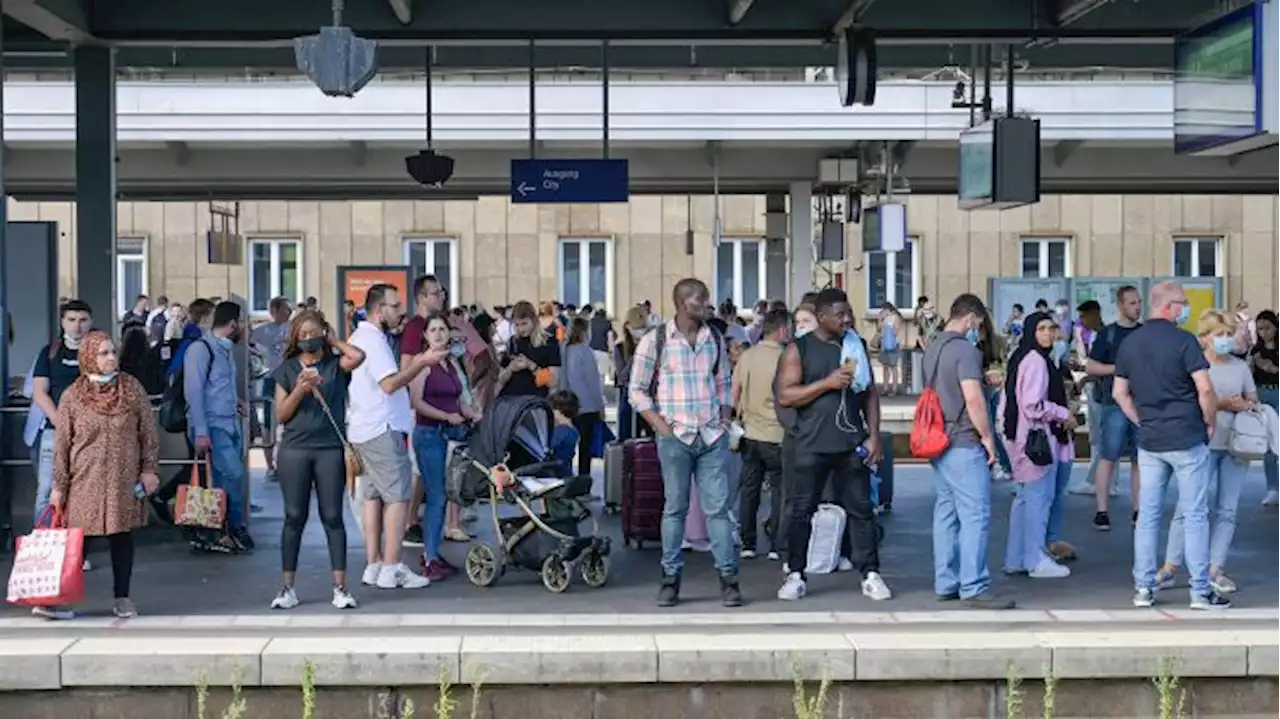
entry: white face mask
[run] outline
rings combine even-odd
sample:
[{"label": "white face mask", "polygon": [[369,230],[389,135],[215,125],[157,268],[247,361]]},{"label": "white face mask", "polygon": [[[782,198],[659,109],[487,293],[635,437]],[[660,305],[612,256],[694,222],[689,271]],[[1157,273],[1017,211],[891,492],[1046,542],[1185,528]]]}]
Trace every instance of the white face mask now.
[{"label": "white face mask", "polygon": [[795,335],[797,339],[805,336],[812,332],[814,328],[808,327],[802,328],[797,328]]},{"label": "white face mask", "polygon": [[77,338],[64,334],[63,339],[63,345],[68,349],[73,350],[77,350],[80,348],[81,338]]},{"label": "white face mask", "polygon": [[92,381],[100,385],[105,385],[116,379],[118,372],[113,371],[113,372],[106,374],[87,374],[86,376]]}]

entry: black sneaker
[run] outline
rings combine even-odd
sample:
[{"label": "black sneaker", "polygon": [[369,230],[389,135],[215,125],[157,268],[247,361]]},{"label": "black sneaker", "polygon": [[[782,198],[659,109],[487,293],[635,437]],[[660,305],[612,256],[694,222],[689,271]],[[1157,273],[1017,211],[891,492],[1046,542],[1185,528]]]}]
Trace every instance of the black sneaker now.
[{"label": "black sneaker", "polygon": [[720,577],[720,585],[722,597],[722,605],[726,607],[740,607],[743,603],[742,595],[739,586],[737,574],[724,576]]},{"label": "black sneaker", "polygon": [[996,610],[1002,610],[1013,609],[1016,605],[1013,600],[998,595],[988,590],[976,595],[962,600],[965,607],[973,609]]},{"label": "black sneaker", "polygon": [[1108,531],[1111,529],[1111,525],[1108,513],[1104,511],[1096,512],[1093,522],[1093,528],[1098,531]]},{"label": "black sneaker", "polygon": [[419,547],[424,546],[424,540],[421,527],[417,524],[409,527],[404,536],[403,543],[408,546]]},{"label": "black sneaker", "polygon": [[229,535],[239,551],[247,552],[253,550],[256,546],[253,539],[245,527],[237,527],[229,530]]},{"label": "black sneaker", "polygon": [[958,592],[953,592],[946,594],[935,594],[936,601],[941,602],[945,602],[956,601],[960,599],[960,596]]},{"label": "black sneaker", "polygon": [[661,587],[657,596],[656,602],[659,607],[673,607],[679,603],[680,583],[680,576],[678,575],[664,575]]},{"label": "black sneaker", "polygon": [[1220,595],[1216,592],[1210,592],[1209,595],[1193,597],[1190,602],[1190,608],[1194,610],[1219,610],[1226,609],[1231,607],[1231,602],[1226,598]]},{"label": "black sneaker", "polygon": [[1134,509],[1132,513],[1132,522],[1135,526],[1136,525],[1138,520],[1138,510]]}]

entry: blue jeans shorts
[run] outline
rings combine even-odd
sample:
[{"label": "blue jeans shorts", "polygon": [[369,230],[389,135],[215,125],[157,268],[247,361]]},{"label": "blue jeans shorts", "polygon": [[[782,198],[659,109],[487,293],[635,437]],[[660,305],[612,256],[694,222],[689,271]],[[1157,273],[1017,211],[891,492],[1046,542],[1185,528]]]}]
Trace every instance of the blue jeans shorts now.
[{"label": "blue jeans shorts", "polygon": [[1117,404],[1098,404],[1097,405],[1099,413],[1099,420],[1095,426],[1102,433],[1098,444],[1099,458],[1114,462],[1125,456],[1136,457],[1137,428],[1124,414]]}]

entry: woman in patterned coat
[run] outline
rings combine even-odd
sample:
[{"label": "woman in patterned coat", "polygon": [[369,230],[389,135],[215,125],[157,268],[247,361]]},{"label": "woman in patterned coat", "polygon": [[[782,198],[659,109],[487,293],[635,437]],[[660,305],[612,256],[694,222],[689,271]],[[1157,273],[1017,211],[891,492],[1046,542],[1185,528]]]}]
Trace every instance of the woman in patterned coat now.
[{"label": "woman in patterned coat", "polygon": [[[146,507],[142,496],[156,491],[159,447],[156,424],[146,392],[136,378],[119,372],[116,347],[108,335],[96,330],[84,338],[79,351],[80,376],[64,394],[58,408],[53,487],[51,505],[65,517],[68,527],[82,529],[86,538],[104,536],[109,544],[114,578],[114,615],[121,618],[135,617],[136,610],[128,595],[134,557],[133,530],[145,523]],[[72,616],[68,610],[37,612],[52,619]]]}]

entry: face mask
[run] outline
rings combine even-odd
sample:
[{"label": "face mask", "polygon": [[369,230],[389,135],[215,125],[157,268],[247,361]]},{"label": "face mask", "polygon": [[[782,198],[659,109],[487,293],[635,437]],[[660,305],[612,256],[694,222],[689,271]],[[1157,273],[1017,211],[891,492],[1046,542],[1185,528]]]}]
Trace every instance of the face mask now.
[{"label": "face mask", "polygon": [[455,343],[451,345],[450,349],[451,355],[455,358],[462,358],[466,352],[466,347],[462,344]]},{"label": "face mask", "polygon": [[112,381],[117,377],[118,372],[113,372],[106,374],[87,374],[86,376],[92,381],[100,385],[104,385]]},{"label": "face mask", "polygon": [[638,341],[643,337],[646,332],[646,330],[638,328],[629,328],[629,331],[633,339]]},{"label": "face mask", "polygon": [[303,339],[298,341],[297,346],[300,351],[306,353],[313,353],[318,352],[324,348],[324,338],[310,338],[308,339]]},{"label": "face mask", "polygon": [[81,339],[72,337],[68,335],[64,334],[63,339],[63,345],[70,350],[78,350],[81,343]]},{"label": "face mask", "polygon": [[1220,355],[1224,355],[1231,354],[1235,348],[1235,343],[1234,338],[1223,336],[1213,337],[1212,346],[1214,352]]},{"label": "face mask", "polygon": [[1175,321],[1176,324],[1181,325],[1185,324],[1189,320],[1191,311],[1189,305],[1181,305],[1178,315]]},{"label": "face mask", "polygon": [[976,346],[980,340],[980,335],[977,328],[970,327],[966,330],[965,339],[972,344]]},{"label": "face mask", "polygon": [[798,339],[805,336],[809,334],[813,331],[813,328],[798,328],[795,334],[795,338]]},{"label": "face mask", "polygon": [[1068,352],[1068,346],[1065,340],[1058,339],[1054,341],[1050,354],[1051,358],[1055,364],[1060,364],[1061,362],[1066,356]]}]

